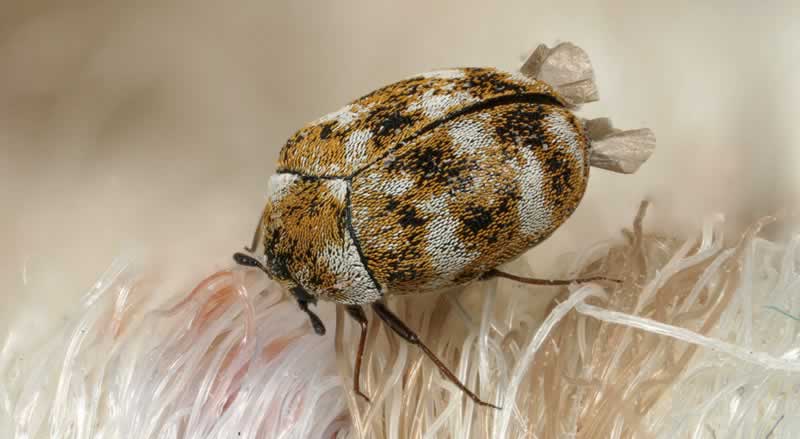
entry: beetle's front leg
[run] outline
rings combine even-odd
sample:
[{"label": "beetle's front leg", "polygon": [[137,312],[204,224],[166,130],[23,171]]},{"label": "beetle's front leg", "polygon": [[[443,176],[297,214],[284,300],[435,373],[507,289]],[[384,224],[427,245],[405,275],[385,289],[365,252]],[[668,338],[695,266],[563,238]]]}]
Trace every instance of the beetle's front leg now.
[{"label": "beetle's front leg", "polygon": [[360,389],[360,375],[363,355],[365,347],[367,332],[368,321],[365,313],[362,307],[358,305],[346,305],[345,309],[348,315],[354,319],[361,327],[360,339],[355,361],[353,384],[354,392],[364,398],[367,402],[371,402],[369,397],[364,394]]},{"label": "beetle's front leg", "polygon": [[308,316],[311,322],[313,328],[316,334],[321,336],[326,333],[326,329],[323,323],[319,317],[308,307],[309,302],[304,300],[297,300],[298,304],[301,310],[305,312]]}]

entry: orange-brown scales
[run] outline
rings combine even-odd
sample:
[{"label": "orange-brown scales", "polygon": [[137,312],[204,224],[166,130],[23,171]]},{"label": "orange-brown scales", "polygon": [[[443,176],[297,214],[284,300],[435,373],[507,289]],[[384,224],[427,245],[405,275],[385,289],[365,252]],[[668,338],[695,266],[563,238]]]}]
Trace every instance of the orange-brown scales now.
[{"label": "orange-brown scales", "polygon": [[581,124],[551,87],[541,81],[488,68],[466,68],[430,72],[381,88],[297,131],[282,149],[276,175],[271,178],[269,199],[261,222],[268,272],[295,293],[345,304],[367,304],[385,295],[424,292],[470,282],[489,270],[516,257],[546,238],[571,215],[585,192],[589,169],[589,143]]}]

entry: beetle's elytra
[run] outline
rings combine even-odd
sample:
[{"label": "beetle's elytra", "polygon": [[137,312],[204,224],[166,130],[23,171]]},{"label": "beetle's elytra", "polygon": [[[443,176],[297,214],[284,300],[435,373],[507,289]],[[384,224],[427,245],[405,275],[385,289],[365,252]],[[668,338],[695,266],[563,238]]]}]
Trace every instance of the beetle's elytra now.
[{"label": "beetle's elytra", "polygon": [[362,327],[354,381],[355,391],[363,396],[357,382],[366,333],[366,317],[360,305],[371,304],[377,316],[403,338],[421,347],[445,375],[478,403],[491,406],[464,387],[404,323],[387,309],[380,299],[386,296],[430,291],[463,284],[483,277],[502,274],[496,267],[520,255],[550,235],[575,210],[585,191],[589,172],[590,143],[581,121],[571,113],[569,105],[549,84],[529,77],[488,68],[459,68],[423,74],[383,87],[308,125],[291,137],[281,151],[275,175],[271,178],[269,197],[250,251],[264,244],[264,263],[240,253],[236,262],[258,266],[293,293],[319,334],[324,332],[324,325],[308,307],[319,299],[340,303]]},{"label": "beetle's elytra", "polygon": [[572,213],[584,193],[589,170],[587,140],[580,124],[550,87],[541,82],[487,68],[470,68],[440,71],[421,75],[384,87],[307,126],[294,135],[282,149],[262,223],[269,272],[290,289],[300,287],[309,295],[325,300],[354,305],[371,303],[388,294],[423,292],[464,283],[517,256],[545,238]]}]

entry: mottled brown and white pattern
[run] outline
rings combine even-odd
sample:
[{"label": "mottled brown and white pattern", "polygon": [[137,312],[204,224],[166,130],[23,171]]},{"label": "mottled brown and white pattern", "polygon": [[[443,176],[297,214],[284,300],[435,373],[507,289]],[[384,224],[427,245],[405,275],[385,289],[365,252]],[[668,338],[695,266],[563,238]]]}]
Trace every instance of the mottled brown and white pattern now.
[{"label": "mottled brown and white pattern", "polygon": [[580,122],[546,83],[492,69],[466,68],[427,73],[384,87],[310,124],[293,136],[281,151],[277,174],[271,178],[271,190],[262,223],[269,272],[290,288],[300,287],[314,297],[346,304],[373,303],[383,295],[423,292],[465,283],[514,258],[546,238],[573,212],[587,187],[589,144]]},{"label": "mottled brown and white pattern", "polygon": [[470,106],[493,100],[529,94],[541,94],[559,99],[547,84],[516,75],[488,68],[467,68],[446,70],[419,75],[381,88],[334,112],[311,123],[290,138],[280,154],[277,170],[300,173],[307,175],[349,177],[369,163],[381,157],[400,143],[412,137],[426,127]]}]

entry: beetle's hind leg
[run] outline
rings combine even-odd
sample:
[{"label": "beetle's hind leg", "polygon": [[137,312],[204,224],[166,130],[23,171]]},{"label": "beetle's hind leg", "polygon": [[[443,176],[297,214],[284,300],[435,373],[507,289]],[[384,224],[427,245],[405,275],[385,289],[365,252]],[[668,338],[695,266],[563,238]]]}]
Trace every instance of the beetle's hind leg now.
[{"label": "beetle's hind leg", "polygon": [[443,375],[472,399],[477,404],[484,406],[500,409],[500,407],[484,401],[478,397],[475,393],[468,389],[450,370],[419,338],[413,331],[392,312],[381,303],[375,301],[372,305],[374,311],[393,331],[408,342],[419,347],[431,361],[433,361]]},{"label": "beetle's hind leg", "polygon": [[365,347],[367,332],[368,321],[365,313],[362,307],[358,305],[346,305],[345,309],[348,315],[354,319],[361,326],[360,339],[355,360],[353,383],[354,392],[358,395],[364,398],[367,402],[371,402],[369,397],[364,394],[360,389],[360,377],[363,355]]},{"label": "beetle's hind leg", "polygon": [[554,286],[569,285],[573,283],[584,283],[596,281],[605,281],[617,283],[621,283],[622,281],[618,279],[609,278],[601,276],[561,280],[549,279],[543,279],[523,277],[504,272],[496,269],[491,269],[484,274],[480,279],[489,279],[493,277],[497,277],[504,278],[527,284],[545,286]]}]

